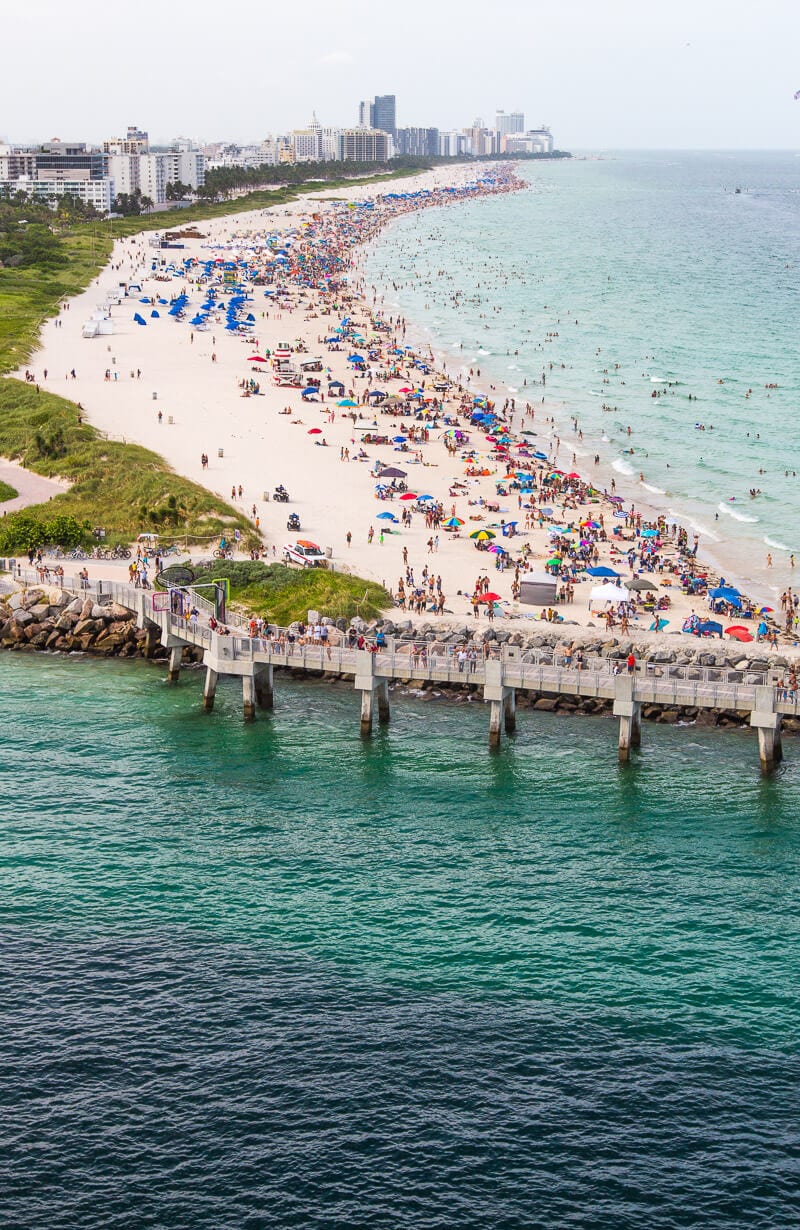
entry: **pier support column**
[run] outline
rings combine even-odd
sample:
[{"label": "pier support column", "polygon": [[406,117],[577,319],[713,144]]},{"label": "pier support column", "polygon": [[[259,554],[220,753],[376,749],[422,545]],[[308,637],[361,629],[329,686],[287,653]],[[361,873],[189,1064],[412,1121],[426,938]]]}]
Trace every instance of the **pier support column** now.
[{"label": "pier support column", "polygon": [[489,743],[490,748],[499,748],[501,741],[501,718],[503,707],[502,702],[498,700],[491,700],[490,706]]},{"label": "pier support column", "polygon": [[630,759],[630,750],[641,747],[641,704],[635,698],[635,677],[631,675],[617,677],[615,681],[615,694],[613,713],[620,719],[618,756],[621,763],[627,763]]},{"label": "pier support column", "polygon": [[274,673],[272,664],[256,664],[254,680],[256,701],[261,710],[272,710],[274,706]]},{"label": "pier support column", "polygon": [[388,724],[390,720],[390,710],[388,680],[383,679],[376,683],[375,694],[377,698],[378,716],[379,724],[384,725]]},{"label": "pier support column", "polygon": [[145,623],[145,637],[143,641],[143,654],[146,659],[151,659],[156,648],[160,642],[160,629],[156,626],[150,623]]},{"label": "pier support column", "polygon": [[506,733],[512,733],[515,728],[516,701],[514,689],[505,686],[503,682],[503,664],[501,660],[488,659],[485,664],[484,701],[490,704],[489,742],[490,748],[496,748],[500,746],[502,726],[505,726]]},{"label": "pier support column", "polygon": [[182,659],[183,647],[181,644],[175,644],[170,647],[168,678],[168,683],[178,683]]},{"label": "pier support column", "polygon": [[512,687],[506,690],[503,703],[504,713],[504,721],[505,731],[507,735],[513,734],[516,728],[516,691]]},{"label": "pier support column", "polygon": [[206,669],[206,675],[203,696],[203,710],[210,713],[213,709],[218,678],[218,672],[209,665]]},{"label": "pier support column", "polygon": [[755,703],[750,718],[750,725],[758,730],[759,754],[762,773],[771,773],[783,759],[781,734],[782,718],[775,708],[776,703],[775,690],[771,687],[756,687],[755,692]]},{"label": "pier support column", "polygon": [[371,687],[368,689],[363,689],[361,693],[361,707],[360,732],[362,737],[369,737],[372,732],[373,704],[374,693]]},{"label": "pier support column", "polygon": [[242,675],[243,709],[244,721],[253,721],[255,717],[256,701],[255,672]]}]

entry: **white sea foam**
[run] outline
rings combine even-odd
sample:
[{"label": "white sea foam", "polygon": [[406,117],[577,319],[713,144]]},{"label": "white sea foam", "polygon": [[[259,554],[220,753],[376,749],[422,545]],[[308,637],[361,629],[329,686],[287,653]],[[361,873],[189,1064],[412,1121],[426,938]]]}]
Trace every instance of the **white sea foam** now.
[{"label": "white sea foam", "polygon": [[643,483],[642,486],[648,491],[652,493],[662,495],[666,494],[665,489],[660,488],[654,485]]},{"label": "white sea foam", "polygon": [[764,540],[765,544],[774,549],[784,551],[791,551],[790,547],[773,539],[768,536],[764,536]]},{"label": "white sea foam", "polygon": [[588,390],[589,395],[597,397],[602,397],[603,393],[600,391],[590,390],[592,389]]},{"label": "white sea foam", "polygon": [[720,502],[718,507],[721,512],[740,522],[753,523],[758,522],[759,518],[741,512],[731,507],[729,503]]},{"label": "white sea foam", "polygon": [[619,473],[626,475],[632,475],[634,472],[632,467],[627,463],[617,458],[612,464],[612,468]]}]

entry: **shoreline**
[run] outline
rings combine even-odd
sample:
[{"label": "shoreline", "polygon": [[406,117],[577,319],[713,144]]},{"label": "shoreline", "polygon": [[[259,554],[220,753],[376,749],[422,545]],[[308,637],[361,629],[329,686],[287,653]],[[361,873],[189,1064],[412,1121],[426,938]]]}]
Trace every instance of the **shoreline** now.
[{"label": "shoreline", "polygon": [[[310,510],[310,524],[306,524],[305,510],[300,513],[304,532],[318,536],[323,543],[331,546],[337,566],[385,583],[389,589],[396,590],[395,578],[402,569],[399,550],[388,552],[384,549],[384,542],[393,547],[393,535],[387,535],[380,548],[383,558],[376,569],[376,549],[365,550],[363,542],[343,549],[344,527],[350,533],[349,521],[363,533],[366,519],[375,533],[374,493],[365,473],[366,467],[360,467],[360,474],[348,466],[346,481],[349,499],[360,501],[360,511],[353,506],[343,509],[337,488],[341,485],[342,471],[335,477],[330,472],[330,465],[324,466],[319,453],[306,451],[301,460],[301,434],[288,429],[321,421],[310,417],[315,414],[315,402],[298,404],[297,389],[267,387],[259,391],[267,399],[263,412],[267,413],[272,408],[278,415],[286,414],[285,404],[289,401],[291,423],[273,421],[257,424],[248,413],[250,405],[236,405],[231,385],[241,386],[253,369],[247,368],[241,352],[237,356],[230,345],[230,339],[216,333],[213,335],[214,353],[210,353],[204,333],[192,331],[188,347],[185,329],[172,333],[175,344],[157,349],[150,343],[162,325],[151,322],[154,327],[141,331],[126,321],[119,331],[117,326],[117,308],[111,311],[116,333],[102,346],[106,339],[83,340],[77,357],[82,361],[76,391],[82,394],[81,402],[92,424],[115,434],[135,423],[133,438],[164,455],[179,473],[202,483],[222,498],[228,499],[223,472],[232,475],[233,491],[242,486],[242,495],[236,499],[247,508],[250,504],[267,531],[267,548],[275,559],[287,534],[272,524],[274,506],[262,499],[274,482],[285,482],[291,491],[306,488],[300,502]],[[347,218],[335,218],[332,226],[327,227],[331,214],[342,214],[353,206],[352,196],[363,199],[366,196],[363,184],[353,190],[349,198],[343,193],[333,202],[325,199],[328,190],[322,189],[318,193],[310,194],[290,206],[276,206],[271,210],[255,210],[253,213],[238,213],[206,224],[196,224],[209,233],[202,238],[210,241],[185,246],[196,260],[208,259],[208,252],[200,251],[215,247],[217,252],[232,253],[241,262],[243,253],[252,260],[254,251],[263,258],[265,247],[263,235],[282,215],[291,219],[290,223],[271,228],[285,234],[297,233],[298,228],[318,227],[322,235],[333,233],[333,244],[339,242],[339,280],[332,304],[330,291],[299,291],[296,283],[284,279],[285,295],[273,301],[255,325],[259,336],[242,339],[249,354],[255,345],[274,351],[283,334],[302,338],[307,353],[320,353],[331,374],[344,382],[345,389],[353,381],[354,374],[338,357],[338,350],[321,344],[320,326],[323,331],[331,327],[323,323],[325,317],[336,319],[336,313],[330,310],[338,298],[351,314],[364,315],[373,331],[381,317],[366,300],[353,294],[348,278],[358,272],[367,244],[399,215],[418,209],[420,202],[387,216],[376,209],[375,227],[347,243]],[[62,322],[68,319],[71,326],[79,323],[79,317],[70,315],[81,299],[87,303],[115,278],[118,282],[124,274],[129,280],[142,274],[143,293],[150,291],[153,278],[147,279],[147,258],[164,254],[150,250],[141,236],[117,242],[110,263],[83,295],[72,301],[68,312],[62,314]],[[488,561],[485,554],[470,554],[460,550],[456,570],[450,567],[444,582],[448,596],[448,616],[452,619],[470,612],[465,596],[458,610],[451,609],[458,596],[468,594],[471,587],[472,575],[478,566],[483,569]],[[315,430],[325,438],[330,434],[332,443],[348,449],[362,445],[361,451],[367,452],[352,426],[339,414],[338,431],[335,409],[330,420],[331,402],[317,405],[316,412],[325,412],[324,426]],[[43,331],[43,348],[37,353],[35,363],[52,363],[51,372],[59,369],[55,366],[62,359],[65,347],[55,345],[66,340],[62,329],[51,325]],[[86,390],[82,369],[86,366],[83,353],[93,360],[111,352],[114,378],[110,381],[107,367],[105,381]],[[273,471],[268,482],[267,478],[255,476],[258,470],[244,460],[246,454],[256,452],[266,459],[277,458],[282,472]],[[419,480],[426,490],[439,486],[436,494],[442,504],[452,503],[447,493],[453,480],[447,481],[444,491],[439,475],[420,473]],[[453,173],[458,168],[448,167],[444,176],[439,171],[402,183],[410,191],[420,180],[434,185],[441,192],[441,182],[452,183]],[[177,370],[182,377],[188,374],[188,363],[211,358],[212,369],[207,368],[199,379],[196,374],[189,390],[184,379],[175,379]],[[417,531],[420,518],[415,514],[414,534],[403,533],[411,549],[416,553],[415,564],[420,564],[420,550],[424,553],[425,534]],[[140,355],[143,368],[146,362],[156,363],[153,369],[143,371],[144,388],[138,379],[131,390],[131,381],[125,378],[129,363],[132,381],[134,354]],[[538,532],[518,536],[533,539],[534,557],[546,558],[547,537]],[[212,458],[209,468],[217,474],[215,487],[197,463],[202,446]],[[564,636],[582,635],[581,626],[587,626],[591,632],[591,618],[587,615],[579,622],[562,624]],[[674,602],[675,618],[672,619],[669,634],[671,643],[675,641],[677,616],[691,609],[691,604]],[[424,461],[424,453],[431,455],[428,440],[413,463],[443,469],[441,462]],[[168,422],[166,429],[154,423],[154,401],[164,407]],[[173,449],[176,433],[171,430],[178,427],[181,435],[193,436],[191,447],[195,460],[192,462],[186,438]],[[401,336],[405,345],[406,323],[398,321],[389,328],[398,342]],[[516,612],[503,626],[513,626],[519,617],[522,627],[538,622]],[[398,374],[390,379],[410,379],[405,357],[396,363]],[[219,465],[213,447],[204,437],[213,432],[217,437],[217,451],[222,454],[223,465]],[[256,370],[260,383],[270,381],[269,368],[261,365]],[[444,553],[429,561],[445,574]],[[175,294],[175,287],[152,287],[162,296]],[[125,403],[121,413],[111,410],[111,399]],[[381,413],[373,408],[370,412],[379,430],[384,425],[379,421]],[[560,607],[565,616],[576,616],[578,608]],[[392,463],[391,453],[398,451],[388,446],[383,464]],[[232,459],[237,469],[232,468],[228,460],[229,451],[238,452]],[[445,196],[432,203],[437,207],[449,202]],[[356,397],[356,408],[364,413],[365,404]],[[221,316],[215,317],[217,330],[224,328]],[[260,246],[253,247],[253,237],[261,234]],[[406,444],[402,446],[402,465],[409,450]],[[122,310],[137,306],[123,299]],[[398,424],[405,434],[408,426],[404,420]],[[175,363],[176,354],[184,359],[184,364]],[[167,282],[181,282],[180,278],[168,277]],[[679,597],[672,588],[670,602]],[[399,515],[400,507],[394,501],[392,507]],[[653,505],[653,516],[663,516]],[[448,553],[457,544],[447,542]],[[663,641],[664,631],[653,634]],[[291,508],[296,509],[298,501],[293,498]],[[474,167],[462,168],[474,175]],[[322,534],[335,540],[328,544]],[[147,389],[153,394],[149,406]],[[175,402],[176,414],[169,413]],[[280,311],[273,308],[276,302],[280,305]],[[282,401],[285,410],[277,410]],[[408,193],[390,195],[407,197]],[[165,327],[174,329],[173,321]],[[309,487],[313,498],[307,499]],[[389,383],[379,377],[381,385]],[[191,294],[196,306],[196,293]],[[100,357],[100,364],[109,360]],[[459,502],[459,514],[464,504]],[[181,346],[182,357],[176,347]],[[453,465],[455,459],[444,464]],[[644,629],[636,629],[639,636]],[[637,507],[643,507],[637,498]],[[385,366],[385,353],[381,361]]]}]

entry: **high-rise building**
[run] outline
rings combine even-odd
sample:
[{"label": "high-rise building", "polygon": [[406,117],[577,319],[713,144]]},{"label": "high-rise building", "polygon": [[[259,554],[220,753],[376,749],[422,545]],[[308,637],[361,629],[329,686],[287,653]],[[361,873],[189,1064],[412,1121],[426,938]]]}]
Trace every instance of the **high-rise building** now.
[{"label": "high-rise building", "polygon": [[390,151],[390,136],[381,130],[358,127],[358,128],[341,130],[338,135],[338,157],[339,161],[380,162],[387,162]]},{"label": "high-rise building", "polygon": [[396,95],[391,95],[375,96],[374,102],[372,126],[393,136],[396,131]]},{"label": "high-rise building", "polygon": [[495,127],[497,131],[501,136],[513,133],[519,133],[524,132],[525,122],[524,112],[513,112],[507,113],[503,111],[497,111]]},{"label": "high-rise building", "polygon": [[396,132],[396,95],[384,95],[361,101],[359,105],[359,125],[366,127],[383,131],[394,137]]},{"label": "high-rise building", "polygon": [[437,155],[439,147],[439,128],[408,127],[397,129],[395,139],[396,151],[398,155],[427,157]]}]

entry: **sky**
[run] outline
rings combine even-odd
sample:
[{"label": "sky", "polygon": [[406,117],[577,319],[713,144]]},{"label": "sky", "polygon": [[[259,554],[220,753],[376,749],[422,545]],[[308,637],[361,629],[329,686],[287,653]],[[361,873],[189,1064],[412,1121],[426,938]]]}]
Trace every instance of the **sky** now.
[{"label": "sky", "polygon": [[21,142],[59,138],[92,141],[119,135],[132,123],[146,129],[159,144],[178,136],[245,142],[306,125],[313,109],[322,124],[355,124],[359,99],[382,92],[397,95],[397,124],[463,128],[479,116],[491,127],[496,109],[524,111],[528,128],[548,123],[560,149],[687,148],[800,149],[800,39],[800,0],[527,0],[330,0],[278,5],[274,0],[141,0],[120,6],[104,0],[2,0],[2,29],[5,48],[26,48],[25,54],[4,55],[0,84],[0,139]]}]

